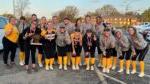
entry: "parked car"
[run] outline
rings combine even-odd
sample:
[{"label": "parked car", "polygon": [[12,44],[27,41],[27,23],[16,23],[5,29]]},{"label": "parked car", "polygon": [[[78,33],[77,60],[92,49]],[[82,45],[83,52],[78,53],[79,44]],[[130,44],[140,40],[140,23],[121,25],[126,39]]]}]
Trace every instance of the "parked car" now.
[{"label": "parked car", "polygon": [[0,16],[0,51],[3,50],[2,40],[4,35],[4,26],[8,23],[8,19],[2,16]]},{"label": "parked car", "polygon": [[143,35],[146,41],[147,40],[149,43],[150,41],[150,22],[144,22],[139,25],[135,25],[134,27],[137,28],[138,32],[140,32],[142,35],[143,33]]}]

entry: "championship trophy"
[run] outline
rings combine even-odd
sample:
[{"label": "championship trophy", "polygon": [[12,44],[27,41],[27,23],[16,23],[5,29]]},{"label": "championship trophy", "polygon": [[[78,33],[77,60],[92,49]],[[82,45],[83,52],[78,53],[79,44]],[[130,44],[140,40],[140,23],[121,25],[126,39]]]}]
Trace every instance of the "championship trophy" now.
[{"label": "championship trophy", "polygon": [[41,36],[37,34],[33,35],[31,42],[31,45],[42,45],[42,43],[40,43],[40,40]]}]

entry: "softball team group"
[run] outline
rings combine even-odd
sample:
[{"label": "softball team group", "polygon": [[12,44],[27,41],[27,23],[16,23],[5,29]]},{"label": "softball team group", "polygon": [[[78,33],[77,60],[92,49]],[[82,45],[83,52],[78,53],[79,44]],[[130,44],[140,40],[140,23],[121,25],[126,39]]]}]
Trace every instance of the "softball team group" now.
[{"label": "softball team group", "polygon": [[[114,29],[111,24],[108,24],[103,21],[102,17],[98,16],[96,18],[96,24],[93,23],[89,15],[85,16],[84,23],[80,17],[74,22],[76,23],[71,22],[70,17],[64,17],[60,23],[58,16],[53,16],[51,20],[48,21],[45,16],[38,20],[36,14],[32,14],[31,20],[27,21],[25,17],[21,16],[18,22],[14,17],[9,17],[9,23],[4,26],[5,35],[3,39],[4,53],[3,57],[4,63],[8,68],[12,67],[15,63],[16,50],[18,46],[20,50],[19,55],[19,63],[21,66],[25,66],[27,73],[31,73],[33,71],[38,71],[36,64],[36,56],[39,67],[43,67],[47,70],[53,70],[55,65],[57,64],[60,66],[57,68],[67,70],[67,66],[71,64],[72,70],[80,70],[81,65],[85,65],[87,70],[94,70],[95,60],[95,52],[99,52],[98,53],[99,62],[98,67],[102,67],[102,72],[107,73],[111,70],[115,70],[117,66],[117,59],[119,59],[119,68],[118,73],[122,73],[124,70],[124,62],[125,66],[126,74],[136,74],[136,62],[140,62],[140,70],[139,77],[144,77],[144,59],[149,49],[148,44],[144,39],[142,35],[133,27],[128,27],[128,31],[124,31],[120,29]],[[10,62],[7,60],[10,52]],[[32,64],[31,67],[29,61],[31,57]],[[83,51],[84,56],[80,56]],[[130,64],[132,69],[130,72]]]}]

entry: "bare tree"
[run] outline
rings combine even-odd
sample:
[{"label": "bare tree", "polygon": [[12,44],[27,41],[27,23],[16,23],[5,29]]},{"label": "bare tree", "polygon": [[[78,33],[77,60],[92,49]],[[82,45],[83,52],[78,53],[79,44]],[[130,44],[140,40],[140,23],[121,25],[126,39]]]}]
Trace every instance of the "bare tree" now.
[{"label": "bare tree", "polygon": [[89,11],[88,11],[86,15],[94,16],[98,16],[97,13]]},{"label": "bare tree", "polygon": [[95,13],[98,15],[107,16],[114,15],[118,15],[120,13],[118,11],[114,6],[110,5],[105,5],[101,8],[96,9]]},{"label": "bare tree", "polygon": [[15,5],[15,14],[17,14],[17,16],[23,16],[24,14],[25,9],[28,8],[29,4],[30,4],[29,0],[16,0]]},{"label": "bare tree", "polygon": [[77,17],[79,12],[77,8],[78,7],[72,6],[67,6],[66,8],[62,10],[55,13],[55,15],[58,15],[59,16],[61,20],[65,17],[69,17],[71,20],[75,20],[73,19]]},{"label": "bare tree", "polygon": [[147,9],[143,12],[141,16],[142,16],[142,20],[145,22],[150,22],[150,8]]}]

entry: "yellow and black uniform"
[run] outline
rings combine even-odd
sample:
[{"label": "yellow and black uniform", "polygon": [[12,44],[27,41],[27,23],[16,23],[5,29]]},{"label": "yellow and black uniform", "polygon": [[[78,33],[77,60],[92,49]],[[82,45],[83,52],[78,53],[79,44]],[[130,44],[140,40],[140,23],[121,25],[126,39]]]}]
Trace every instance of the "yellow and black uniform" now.
[{"label": "yellow and black uniform", "polygon": [[72,56],[71,60],[72,58],[72,64],[74,70],[76,68],[79,69],[78,65],[80,64],[81,60],[80,53],[81,55],[82,47],[82,36],[80,32],[80,29],[79,31],[75,30],[75,32],[71,34],[72,47],[73,53],[72,52]]},{"label": "yellow and black uniform", "polygon": [[[71,44],[70,36],[69,35],[67,31],[63,32],[59,31],[57,33],[56,45],[57,43],[57,51],[58,57],[59,69],[62,69],[62,65],[64,64],[64,70],[67,70],[67,45]],[[65,30],[65,27],[61,27],[59,28]],[[63,64],[62,62],[63,60]]]},{"label": "yellow and black uniform", "polygon": [[140,63],[140,72],[139,77],[143,77],[144,75],[144,68],[145,70],[144,65],[144,59],[149,49],[148,44],[144,39],[142,35],[137,32],[136,32],[134,36],[132,36],[130,35],[129,39],[132,45],[132,48],[133,52],[137,53],[133,56],[132,57],[132,65],[133,69],[131,73],[134,74],[136,73],[136,60],[138,56],[138,60]]},{"label": "yellow and black uniform", "polygon": [[7,64],[8,56],[11,51],[11,62],[14,62],[14,60],[16,52],[17,43],[19,35],[18,29],[15,27],[17,26],[15,26],[10,23],[9,23],[5,25],[4,29],[5,33],[9,32],[11,33],[7,35],[6,33],[4,37],[3,36],[3,40],[2,43],[3,41],[4,51],[4,57],[3,55],[4,64]]},{"label": "yellow and black uniform", "polygon": [[[112,52],[112,48],[116,47],[115,46],[116,41],[114,37],[113,38],[112,34],[110,34],[110,30],[109,29],[105,29],[104,32],[104,33],[101,37],[100,42],[100,47],[103,53],[102,63],[103,65],[103,72],[105,72],[109,73],[109,71],[111,67],[110,68],[111,64],[111,60]],[[109,36],[106,36],[105,33],[108,33],[109,33]]]},{"label": "yellow and black uniform", "polygon": [[[93,67],[93,66],[95,63],[95,54],[96,44],[97,40],[96,35],[93,34],[91,30],[87,30],[87,31],[83,38],[83,46],[85,54],[85,62],[87,66],[86,69],[87,70],[91,69],[90,68],[90,64],[91,66],[92,69],[91,70],[95,69]],[[87,35],[87,33],[92,33],[92,35],[90,36]]]},{"label": "yellow and black uniform", "polygon": [[129,71],[130,67],[130,59],[132,51],[130,46],[131,46],[128,37],[127,39],[127,35],[126,37],[120,29],[117,29],[115,33],[115,35],[117,35],[117,33],[120,33],[120,38],[116,37],[118,36],[114,37],[116,38],[116,48],[119,56],[120,62],[120,70],[117,72],[123,72],[124,68],[123,70],[124,60],[125,58],[126,62],[126,73],[129,74],[130,69]]},{"label": "yellow and black uniform", "polygon": [[110,68],[114,69],[112,70],[116,69],[117,59],[117,53],[116,48],[111,48],[111,57],[110,64]]},{"label": "yellow and black uniform", "polygon": [[18,29],[20,34],[19,35],[19,39],[18,39],[20,51],[19,53],[19,57],[20,65],[24,65],[25,57],[24,45],[23,32],[27,27],[27,24],[25,23],[20,23],[18,27]]},{"label": "yellow and black uniform", "polygon": [[[23,31],[23,35],[25,42],[25,65],[28,65],[29,64],[30,54],[31,52],[32,64],[35,64],[36,60],[35,59],[36,47],[37,49],[38,45],[31,45],[31,41],[32,41],[34,35],[40,35],[41,31],[39,28],[35,28],[35,30],[31,30],[31,29],[32,28],[28,27]],[[34,34],[32,36],[28,36],[26,37],[27,34],[31,34],[30,33]]]},{"label": "yellow and black uniform", "polygon": [[45,30],[47,31],[45,35],[44,36],[45,38],[43,44],[44,50],[45,56],[46,54],[45,60],[45,62],[46,66],[45,64],[46,70],[49,70],[50,67],[51,69],[54,62],[54,58],[56,54],[56,31],[53,29],[50,30]]}]

